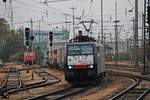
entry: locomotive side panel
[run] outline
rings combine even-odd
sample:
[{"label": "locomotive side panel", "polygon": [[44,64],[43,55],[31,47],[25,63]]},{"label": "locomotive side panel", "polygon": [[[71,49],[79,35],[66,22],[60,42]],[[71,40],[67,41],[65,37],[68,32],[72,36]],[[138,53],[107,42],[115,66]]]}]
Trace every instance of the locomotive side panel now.
[{"label": "locomotive side panel", "polygon": [[104,59],[105,59],[104,54],[104,48],[100,46],[101,47],[96,48],[98,49],[97,52],[97,58],[98,70],[98,74],[103,73],[105,72],[105,68]]},{"label": "locomotive side panel", "polygon": [[35,58],[35,52],[24,52],[24,62],[27,61],[33,61],[31,60],[35,61],[36,56]]}]

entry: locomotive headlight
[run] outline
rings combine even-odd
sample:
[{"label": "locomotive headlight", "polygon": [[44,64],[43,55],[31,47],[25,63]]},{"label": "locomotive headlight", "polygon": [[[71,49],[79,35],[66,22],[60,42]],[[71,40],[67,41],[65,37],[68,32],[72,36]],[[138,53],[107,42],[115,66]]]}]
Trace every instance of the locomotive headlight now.
[{"label": "locomotive headlight", "polygon": [[81,55],[79,58],[80,59],[82,59]]},{"label": "locomotive headlight", "polygon": [[72,66],[68,66],[69,70],[70,69],[74,68]]},{"label": "locomotive headlight", "polygon": [[93,68],[95,66],[91,65],[90,64],[89,68]]}]

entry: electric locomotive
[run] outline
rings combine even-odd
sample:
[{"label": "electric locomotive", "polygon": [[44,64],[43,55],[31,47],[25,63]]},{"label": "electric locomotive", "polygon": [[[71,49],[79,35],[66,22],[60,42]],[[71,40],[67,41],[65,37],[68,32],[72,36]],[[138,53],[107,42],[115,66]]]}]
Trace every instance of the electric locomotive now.
[{"label": "electric locomotive", "polygon": [[24,52],[24,63],[27,64],[31,65],[33,60],[34,63],[35,61],[35,52]]},{"label": "electric locomotive", "polygon": [[97,81],[95,82],[102,80],[102,78],[105,74],[104,56],[104,49],[103,44],[102,46],[100,42],[93,41],[90,37],[84,36],[78,36],[80,37],[76,37],[78,42],[67,43],[66,45],[65,60],[64,64],[65,76],[65,80],[71,83],[86,82],[90,82]]}]

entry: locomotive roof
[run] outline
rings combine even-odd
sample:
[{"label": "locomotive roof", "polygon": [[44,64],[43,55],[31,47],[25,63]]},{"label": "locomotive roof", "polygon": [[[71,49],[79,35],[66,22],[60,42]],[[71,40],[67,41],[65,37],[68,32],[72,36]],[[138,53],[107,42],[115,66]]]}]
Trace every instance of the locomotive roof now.
[{"label": "locomotive roof", "polygon": [[83,44],[96,44],[94,45],[102,47],[104,46],[100,43],[96,42],[70,42],[72,43],[67,43],[67,45],[73,45],[80,44],[78,45]]}]

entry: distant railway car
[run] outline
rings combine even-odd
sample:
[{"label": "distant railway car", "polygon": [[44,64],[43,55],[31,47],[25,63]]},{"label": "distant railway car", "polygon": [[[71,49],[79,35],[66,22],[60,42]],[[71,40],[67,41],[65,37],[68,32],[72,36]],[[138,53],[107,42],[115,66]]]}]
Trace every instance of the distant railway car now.
[{"label": "distant railway car", "polygon": [[24,62],[27,63],[32,62],[32,60],[35,61],[35,52],[24,52]]},{"label": "distant railway car", "polygon": [[54,49],[52,52],[52,56],[50,56],[51,62],[52,64],[57,66],[59,69],[63,69],[64,61],[64,48],[62,47],[60,48]]},{"label": "distant railway car", "polygon": [[94,42],[72,42],[74,43],[69,43],[66,45],[65,54],[64,70],[65,72],[65,80],[66,80],[71,83],[81,82],[85,82],[100,81],[103,77],[105,74],[104,56],[104,48],[100,43]]}]

